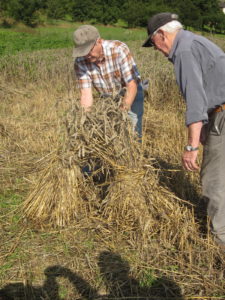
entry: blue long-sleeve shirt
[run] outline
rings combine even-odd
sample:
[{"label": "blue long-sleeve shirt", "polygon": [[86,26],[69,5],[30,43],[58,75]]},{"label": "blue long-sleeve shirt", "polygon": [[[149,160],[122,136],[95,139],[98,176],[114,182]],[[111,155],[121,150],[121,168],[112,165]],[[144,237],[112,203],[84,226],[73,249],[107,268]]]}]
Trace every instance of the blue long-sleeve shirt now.
[{"label": "blue long-sleeve shirt", "polygon": [[209,40],[199,35],[193,34],[192,32],[184,30],[180,30],[176,36],[171,50],[169,54],[168,59],[173,63],[177,82],[186,102],[186,126],[199,121],[208,122],[208,112],[209,112],[218,105],[225,103],[225,53],[216,45]]}]

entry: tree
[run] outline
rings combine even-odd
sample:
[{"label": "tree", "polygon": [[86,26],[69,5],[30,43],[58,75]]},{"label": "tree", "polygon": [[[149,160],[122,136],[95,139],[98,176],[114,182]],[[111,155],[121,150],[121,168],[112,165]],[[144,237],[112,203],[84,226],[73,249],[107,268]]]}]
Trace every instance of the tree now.
[{"label": "tree", "polygon": [[42,0],[9,0],[7,4],[7,11],[10,17],[14,18],[17,21],[21,21],[25,24],[31,26],[36,26],[38,22],[38,19],[36,14],[35,14],[39,9],[43,7],[43,3]]},{"label": "tree", "polygon": [[63,19],[66,14],[67,14],[68,8],[68,0],[48,0],[46,4],[46,7],[47,15],[49,18],[58,19]]},{"label": "tree", "polygon": [[148,19],[153,15],[157,13],[168,11],[170,11],[170,9],[167,4],[165,4],[163,0],[156,0],[149,2],[151,1],[145,0],[129,0],[125,2],[123,12],[123,19],[127,22],[129,27],[144,26],[146,26]]},{"label": "tree", "polygon": [[120,17],[121,13],[121,6],[118,5],[118,1],[116,0],[95,0],[94,2],[93,0],[94,7],[94,11],[93,18],[94,18],[100,23],[102,23],[106,25],[109,24],[115,24]]},{"label": "tree", "polygon": [[90,0],[81,0],[83,1],[77,0],[71,1],[69,11],[72,17],[73,21],[79,21],[83,22],[88,20],[92,18],[93,12],[92,12],[94,7],[93,4],[94,3]]},{"label": "tree", "polygon": [[185,26],[193,27],[201,30],[203,22],[200,9],[196,6],[193,0],[187,0],[184,2],[185,1],[181,1],[178,3],[179,15],[180,19]]}]

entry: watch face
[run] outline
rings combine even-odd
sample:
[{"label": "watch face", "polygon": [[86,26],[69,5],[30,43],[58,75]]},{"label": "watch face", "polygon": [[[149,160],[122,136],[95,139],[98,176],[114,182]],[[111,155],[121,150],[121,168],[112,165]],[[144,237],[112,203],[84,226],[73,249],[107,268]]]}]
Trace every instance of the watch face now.
[{"label": "watch face", "polygon": [[187,152],[188,151],[192,151],[192,146],[188,145],[186,147]]}]

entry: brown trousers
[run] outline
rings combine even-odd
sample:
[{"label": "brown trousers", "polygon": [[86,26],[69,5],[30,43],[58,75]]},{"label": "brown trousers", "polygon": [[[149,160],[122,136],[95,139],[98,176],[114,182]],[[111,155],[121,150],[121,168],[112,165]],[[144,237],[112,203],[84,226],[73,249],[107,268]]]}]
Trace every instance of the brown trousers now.
[{"label": "brown trousers", "polygon": [[206,139],[204,144],[203,159],[201,171],[201,177],[203,193],[203,196],[207,198],[208,204],[207,208],[208,214],[211,220],[211,224],[212,232],[219,241],[225,244],[225,109],[224,111],[214,113],[210,118],[209,122],[206,126]]}]

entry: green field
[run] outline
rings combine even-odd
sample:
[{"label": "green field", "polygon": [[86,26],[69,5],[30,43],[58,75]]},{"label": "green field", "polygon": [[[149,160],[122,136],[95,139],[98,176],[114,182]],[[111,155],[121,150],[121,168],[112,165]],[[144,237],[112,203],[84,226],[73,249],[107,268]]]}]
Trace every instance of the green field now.
[{"label": "green field", "polygon": [[[81,24],[73,23],[75,24],[66,23],[56,26],[40,27],[36,29],[26,28],[25,27],[12,29],[0,29],[0,56],[4,55],[8,55],[15,54],[21,51],[31,51],[45,49],[54,49],[72,47],[73,45],[73,31]],[[146,31],[143,29],[127,29],[116,27],[107,27],[98,25],[96,26],[99,30],[101,35],[104,39],[117,39],[122,41],[143,40],[146,38]]]},{"label": "green field", "polygon": [[[48,49],[53,49],[68,48],[73,47],[73,33],[76,28],[83,24],[79,23],[72,23],[58,22],[55,26],[51,25],[35,28],[30,28],[23,25],[18,25],[17,27],[9,29],[0,28],[0,56],[13,55],[19,52],[29,52],[37,50]],[[143,42],[146,38],[146,30],[143,28],[131,29],[119,27],[97,25],[93,25],[98,28],[102,38],[107,39],[113,39],[122,41],[126,42],[131,41],[138,41]],[[220,41],[220,44],[223,39],[225,35],[218,34],[216,35],[211,35],[214,40],[216,36]]]}]

